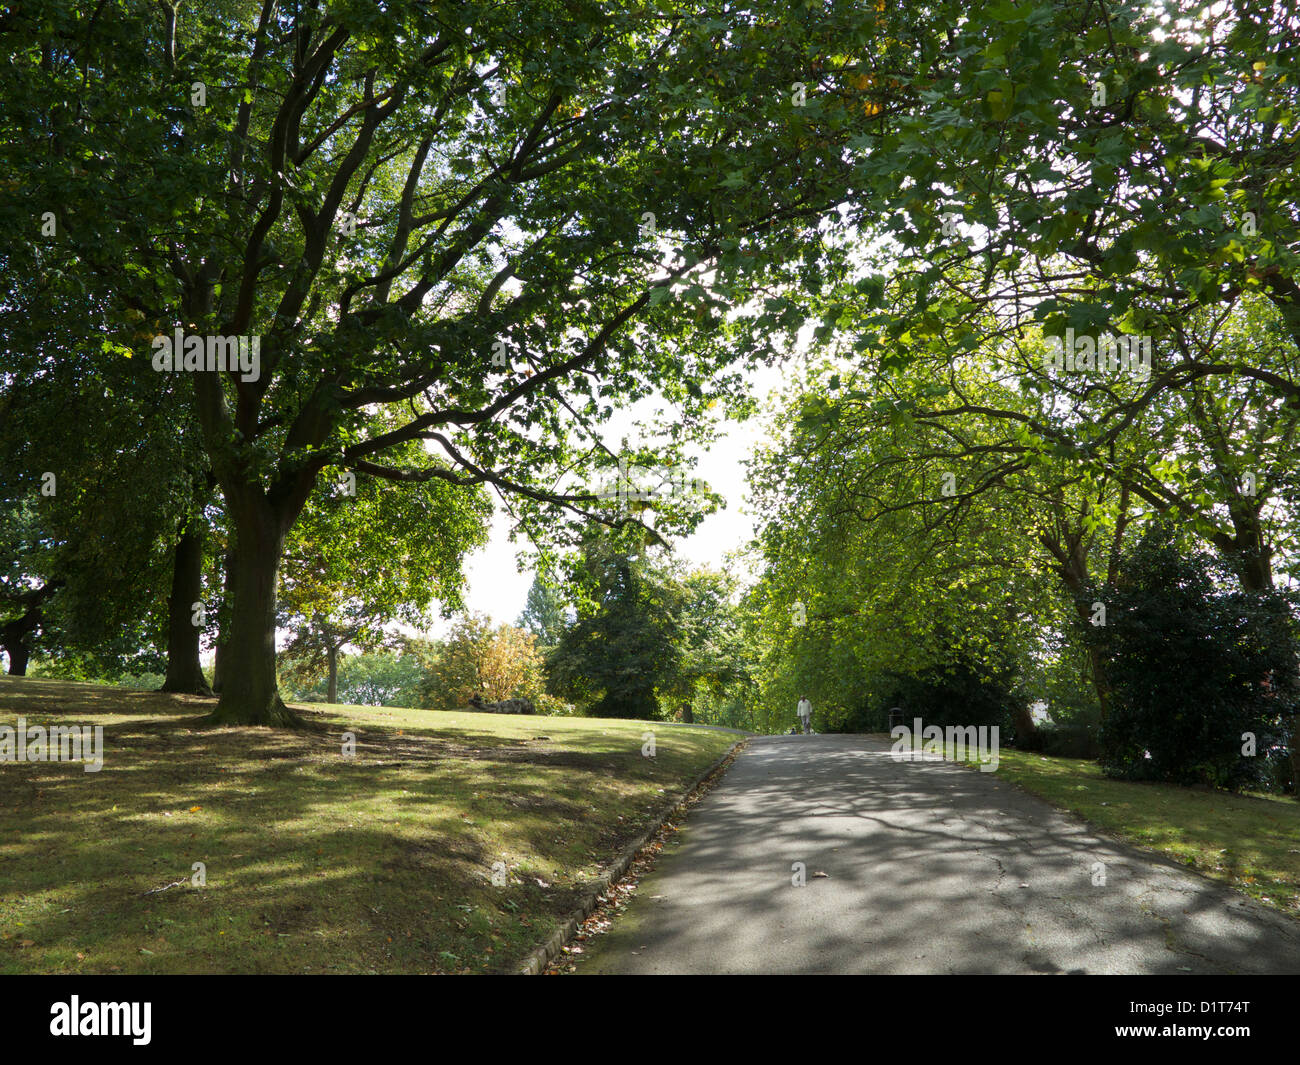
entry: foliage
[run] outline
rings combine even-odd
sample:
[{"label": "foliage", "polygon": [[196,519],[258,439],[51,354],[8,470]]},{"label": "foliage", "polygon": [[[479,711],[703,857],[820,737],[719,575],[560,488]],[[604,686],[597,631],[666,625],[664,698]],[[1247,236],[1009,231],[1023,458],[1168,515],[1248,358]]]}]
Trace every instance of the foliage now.
[{"label": "foliage", "polygon": [[583,564],[586,577],[595,587],[591,600],[546,659],[547,689],[555,694],[572,700],[594,717],[655,719],[660,716],[659,694],[679,681],[682,660],[678,589],[644,557],[589,550]]},{"label": "foliage", "polygon": [[458,620],[445,640],[424,647],[425,674],[419,688],[419,706],[444,710],[464,709],[476,694],[489,703],[518,697],[537,701],[543,687],[543,660],[534,634],[507,624],[494,627],[486,615],[470,611]]},{"label": "foliage", "polygon": [[[7,93],[0,114],[1,165],[26,196],[4,204],[5,233],[23,235],[5,261],[15,306],[45,303],[48,317],[87,320],[84,295],[91,292],[99,341],[76,362],[80,370],[152,362],[156,336],[244,337],[261,343],[257,372],[206,369],[154,376],[156,389],[177,381],[186,398],[185,445],[198,447],[222,494],[237,562],[223,643],[231,668],[214,718],[224,722],[293,724],[275,689],[273,592],[282,541],[320,480],[344,470],[406,484],[434,478],[459,488],[491,485],[509,499],[514,523],[537,541],[575,542],[584,524],[633,521],[585,492],[556,488],[563,475],[583,476],[606,455],[597,432],[619,406],[653,394],[669,403],[667,461],[698,432],[709,405],[750,406],[736,364],[776,356],[802,320],[790,298],[738,315],[758,284],[793,292],[817,289],[834,254],[821,229],[856,181],[846,148],[861,117],[843,51],[885,40],[897,58],[940,48],[937,15],[895,16],[843,0],[816,11],[763,2],[756,9],[663,16],[637,2],[394,4],[175,6],[116,0],[102,19],[65,0],[39,0],[5,16]],[[401,446],[418,441],[436,448],[442,464],[408,463]],[[659,515],[666,527],[689,528],[699,516],[681,505]],[[817,83],[807,107],[791,99],[800,77]],[[55,212],[58,231],[38,241],[43,207]],[[811,69],[809,54],[837,57]]]},{"label": "foliage", "polygon": [[[1098,590],[1097,599],[1106,605],[1105,624],[1094,627],[1088,637],[1105,651],[1114,704],[1102,730],[1102,767],[1112,776],[1239,789],[1264,786],[1276,780],[1284,745],[1294,730],[1300,691],[1294,596],[1278,592],[1251,593],[1231,588],[1223,566],[1203,553],[1183,553],[1171,528],[1164,524],[1149,531],[1125,559],[1117,585]],[[1248,734],[1254,735],[1255,753],[1242,752]]]},{"label": "foliage", "polygon": [[[466,553],[486,542],[485,523],[491,507],[481,491],[459,490],[437,479],[399,489],[382,480],[364,475],[319,488],[304,510],[286,545],[279,592],[280,626],[291,634],[283,651],[293,662],[293,672],[301,681],[333,671],[344,649],[374,650],[394,640],[393,623],[422,628],[435,597],[446,612],[460,608],[463,585],[462,563]],[[415,468],[432,464],[418,445],[407,445],[407,461]]]},{"label": "foliage", "polygon": [[539,648],[551,648],[559,642],[568,623],[568,619],[563,600],[558,590],[544,580],[542,573],[537,573],[529,589],[524,609],[516,623],[517,627],[529,630],[537,636]]},{"label": "foliage", "polygon": [[[344,704],[413,707],[418,706],[420,689],[425,676],[423,664],[416,655],[392,650],[349,655],[340,662],[337,680],[337,701]],[[295,668],[293,659],[285,657],[282,661],[282,681],[286,681],[286,691],[293,700],[307,702],[324,702],[328,696],[328,682],[316,672],[314,683],[295,685],[290,679],[302,675]]]}]

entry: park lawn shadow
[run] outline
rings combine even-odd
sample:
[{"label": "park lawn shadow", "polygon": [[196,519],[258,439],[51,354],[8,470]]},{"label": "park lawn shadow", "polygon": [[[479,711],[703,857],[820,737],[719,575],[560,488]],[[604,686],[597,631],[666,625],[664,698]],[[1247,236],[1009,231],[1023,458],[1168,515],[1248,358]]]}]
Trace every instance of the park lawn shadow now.
[{"label": "park lawn shadow", "polygon": [[[0,973],[508,972],[549,935],[617,854],[737,738],[731,734],[659,728],[654,759],[641,754],[648,723],[347,707],[303,707],[310,731],[208,726],[203,719],[215,700],[30,678],[0,680],[0,723],[102,725],[104,768],[92,773],[76,762],[0,763]],[[356,738],[353,752],[344,749],[344,732]]]}]

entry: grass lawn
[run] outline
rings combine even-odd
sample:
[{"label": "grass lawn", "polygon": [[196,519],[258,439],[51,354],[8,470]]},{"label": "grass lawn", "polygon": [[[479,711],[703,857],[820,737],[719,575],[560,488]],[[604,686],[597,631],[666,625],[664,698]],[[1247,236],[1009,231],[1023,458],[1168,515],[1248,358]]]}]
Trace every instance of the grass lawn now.
[{"label": "grass lawn", "polygon": [[1294,798],[1263,795],[1244,795],[1164,784],[1121,781],[1105,778],[1095,763],[1002,748],[997,775],[1061,807],[1079,814],[1096,827],[1112,835],[1162,853],[1212,879],[1222,881],[1268,905],[1294,916],[1300,916],[1300,805]]},{"label": "grass lawn", "polygon": [[[739,737],[731,733],[639,722],[316,705],[304,710],[313,729],[291,734],[255,728],[207,728],[198,721],[214,701],[35,678],[0,678],[0,723],[104,725],[104,767],[98,774],[68,763],[0,763],[0,973],[471,972],[511,971],[575,906],[583,888],[651,820]],[[642,734],[654,728],[657,758],[642,757]],[[356,733],[356,757],[342,756],[342,732]],[[206,887],[191,885],[193,863],[206,865]],[[493,886],[493,865],[503,861],[507,885]]]}]

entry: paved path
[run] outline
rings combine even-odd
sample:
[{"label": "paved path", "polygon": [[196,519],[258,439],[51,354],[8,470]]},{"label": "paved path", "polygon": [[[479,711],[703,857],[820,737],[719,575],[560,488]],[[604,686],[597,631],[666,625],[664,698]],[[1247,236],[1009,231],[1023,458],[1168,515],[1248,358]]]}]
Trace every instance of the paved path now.
[{"label": "paved path", "polygon": [[[938,761],[895,763],[885,741],[861,736],[769,737],[753,740],[720,784],[696,807],[612,931],[591,943],[578,973],[1300,973],[1300,923],[1152,855],[1103,839],[1074,818],[988,774]],[[807,886],[791,886],[793,862],[807,863]],[[1105,863],[1105,886],[1092,884],[1095,862]]]}]

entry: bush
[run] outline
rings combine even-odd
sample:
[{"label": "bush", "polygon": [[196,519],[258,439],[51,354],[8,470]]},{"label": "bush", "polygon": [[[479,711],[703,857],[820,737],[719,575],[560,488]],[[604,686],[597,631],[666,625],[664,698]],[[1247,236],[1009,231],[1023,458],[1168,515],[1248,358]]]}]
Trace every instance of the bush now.
[{"label": "bush", "polygon": [[419,645],[418,652],[426,661],[426,673],[419,685],[418,705],[425,708],[451,710],[465,708],[474,695],[490,703],[521,697],[538,704],[543,684],[543,658],[536,645],[537,639],[534,634],[507,624],[494,626],[486,614],[466,613],[455,625],[444,642]]},{"label": "bush", "polygon": [[888,728],[888,711],[890,707],[897,704],[889,702],[888,697],[862,700],[842,717],[829,722],[824,726],[824,730],[830,732],[857,733],[873,733],[886,732]]},{"label": "bush", "polygon": [[1089,724],[1079,723],[1060,724],[1040,724],[1037,741],[1033,749],[1049,756],[1057,757],[1096,760],[1101,756],[1102,750],[1098,727]]},{"label": "bush", "polygon": [[[1106,625],[1093,628],[1086,636],[1103,650],[1111,696],[1109,712],[1101,730],[1101,766],[1108,776],[1235,789],[1276,787],[1287,773],[1279,764],[1296,709],[1298,691],[1293,598],[1281,592],[1247,593],[1235,590],[1233,577],[1220,563],[1203,553],[1184,555],[1177,549],[1173,528],[1156,525],[1122,562],[1118,587],[1100,590],[1095,597],[1106,605]],[[1243,734],[1255,736],[1255,756],[1243,754]]]},{"label": "bush", "polygon": [[1015,743],[1015,710],[1028,711],[1008,669],[983,668],[955,651],[949,663],[913,673],[888,673],[878,678],[874,695],[859,704],[833,726],[833,731],[854,732],[887,732],[889,710],[896,706],[903,710],[906,725],[919,716],[926,725],[993,726],[999,727],[1001,743]]}]

